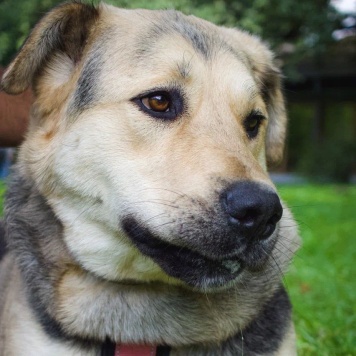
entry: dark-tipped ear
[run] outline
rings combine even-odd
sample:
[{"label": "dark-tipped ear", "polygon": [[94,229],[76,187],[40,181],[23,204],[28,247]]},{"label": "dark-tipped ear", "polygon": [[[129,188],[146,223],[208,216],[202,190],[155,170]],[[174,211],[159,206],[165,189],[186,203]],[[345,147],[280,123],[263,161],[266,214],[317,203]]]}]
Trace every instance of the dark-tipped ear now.
[{"label": "dark-tipped ear", "polygon": [[75,63],[80,59],[91,28],[93,24],[99,17],[99,10],[93,6],[74,1],[65,3],[56,7],[46,14],[34,28],[18,53],[6,70],[1,81],[1,89],[10,94],[18,94],[24,91],[31,85],[36,74],[39,71],[54,52],[59,51],[66,53]]},{"label": "dark-tipped ear", "polygon": [[281,88],[281,76],[279,70],[269,66],[262,75],[261,81],[262,89],[261,87],[262,94],[266,103],[269,119],[267,130],[266,143],[266,149],[267,163],[270,165],[274,165],[280,162],[283,157],[285,140],[286,134],[287,118],[284,99]]}]

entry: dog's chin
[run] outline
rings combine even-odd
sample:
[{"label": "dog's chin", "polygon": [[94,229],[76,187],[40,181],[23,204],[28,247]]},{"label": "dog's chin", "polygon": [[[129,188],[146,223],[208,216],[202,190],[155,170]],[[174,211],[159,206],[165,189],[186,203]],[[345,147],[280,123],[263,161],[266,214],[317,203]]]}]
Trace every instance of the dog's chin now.
[{"label": "dog's chin", "polygon": [[142,226],[136,219],[129,217],[122,220],[122,227],[127,235],[141,253],[151,258],[170,276],[179,279],[191,287],[205,291],[212,290],[217,290],[231,286],[244,269],[244,263],[237,257],[222,259],[215,259],[203,255],[186,247],[174,245],[164,241],[154,234],[147,228]]}]

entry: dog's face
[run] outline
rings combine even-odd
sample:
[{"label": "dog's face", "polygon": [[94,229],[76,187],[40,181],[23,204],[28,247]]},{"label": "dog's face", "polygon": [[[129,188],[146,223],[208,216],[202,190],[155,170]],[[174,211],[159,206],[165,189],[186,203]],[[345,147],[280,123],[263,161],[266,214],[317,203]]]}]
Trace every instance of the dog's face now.
[{"label": "dog's face", "polygon": [[129,11],[103,6],[97,9],[81,4],[68,4],[56,8],[39,23],[17,57],[5,73],[2,86],[9,92],[21,92],[32,81],[36,96],[29,133],[20,154],[23,170],[33,178],[63,224],[65,241],[74,259],[86,269],[109,280],[142,282],[155,281],[186,285],[207,290],[238,283],[246,273],[262,271],[276,252],[275,245],[281,237],[282,206],[266,171],[267,161],[277,161],[282,154],[286,120],[278,75],[274,67],[272,55],[259,40],[239,31],[215,26],[202,20],[175,12]]}]

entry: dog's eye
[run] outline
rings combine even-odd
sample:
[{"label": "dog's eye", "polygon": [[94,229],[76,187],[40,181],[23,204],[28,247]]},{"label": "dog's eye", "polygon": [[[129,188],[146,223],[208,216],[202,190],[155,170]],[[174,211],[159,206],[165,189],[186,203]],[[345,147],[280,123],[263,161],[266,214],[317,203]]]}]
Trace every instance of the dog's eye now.
[{"label": "dog's eye", "polygon": [[252,111],[247,117],[244,122],[244,126],[248,136],[251,139],[256,137],[258,133],[261,122],[266,118],[258,111]]},{"label": "dog's eye", "polygon": [[167,95],[163,94],[156,94],[149,96],[141,99],[141,100],[143,104],[146,108],[155,112],[167,112],[169,109],[171,104],[170,99]]},{"label": "dog's eye", "polygon": [[154,91],[144,94],[143,94],[131,100],[144,112],[152,117],[156,119],[161,119],[167,121],[171,121],[177,118],[183,111],[183,96],[179,90],[175,88],[164,90]]}]

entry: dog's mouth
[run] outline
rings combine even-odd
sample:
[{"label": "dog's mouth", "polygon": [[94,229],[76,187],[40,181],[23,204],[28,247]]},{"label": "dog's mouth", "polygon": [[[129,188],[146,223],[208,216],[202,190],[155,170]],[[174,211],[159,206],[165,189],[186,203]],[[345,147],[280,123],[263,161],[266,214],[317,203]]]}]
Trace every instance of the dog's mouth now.
[{"label": "dog's mouth", "polygon": [[191,287],[206,290],[220,288],[227,285],[238,277],[244,268],[242,261],[236,257],[225,259],[214,259],[203,255],[186,247],[174,245],[164,241],[151,232],[148,228],[144,227],[133,217],[128,217],[123,220],[122,225],[125,232],[140,252],[154,260],[168,275],[181,280]]}]

